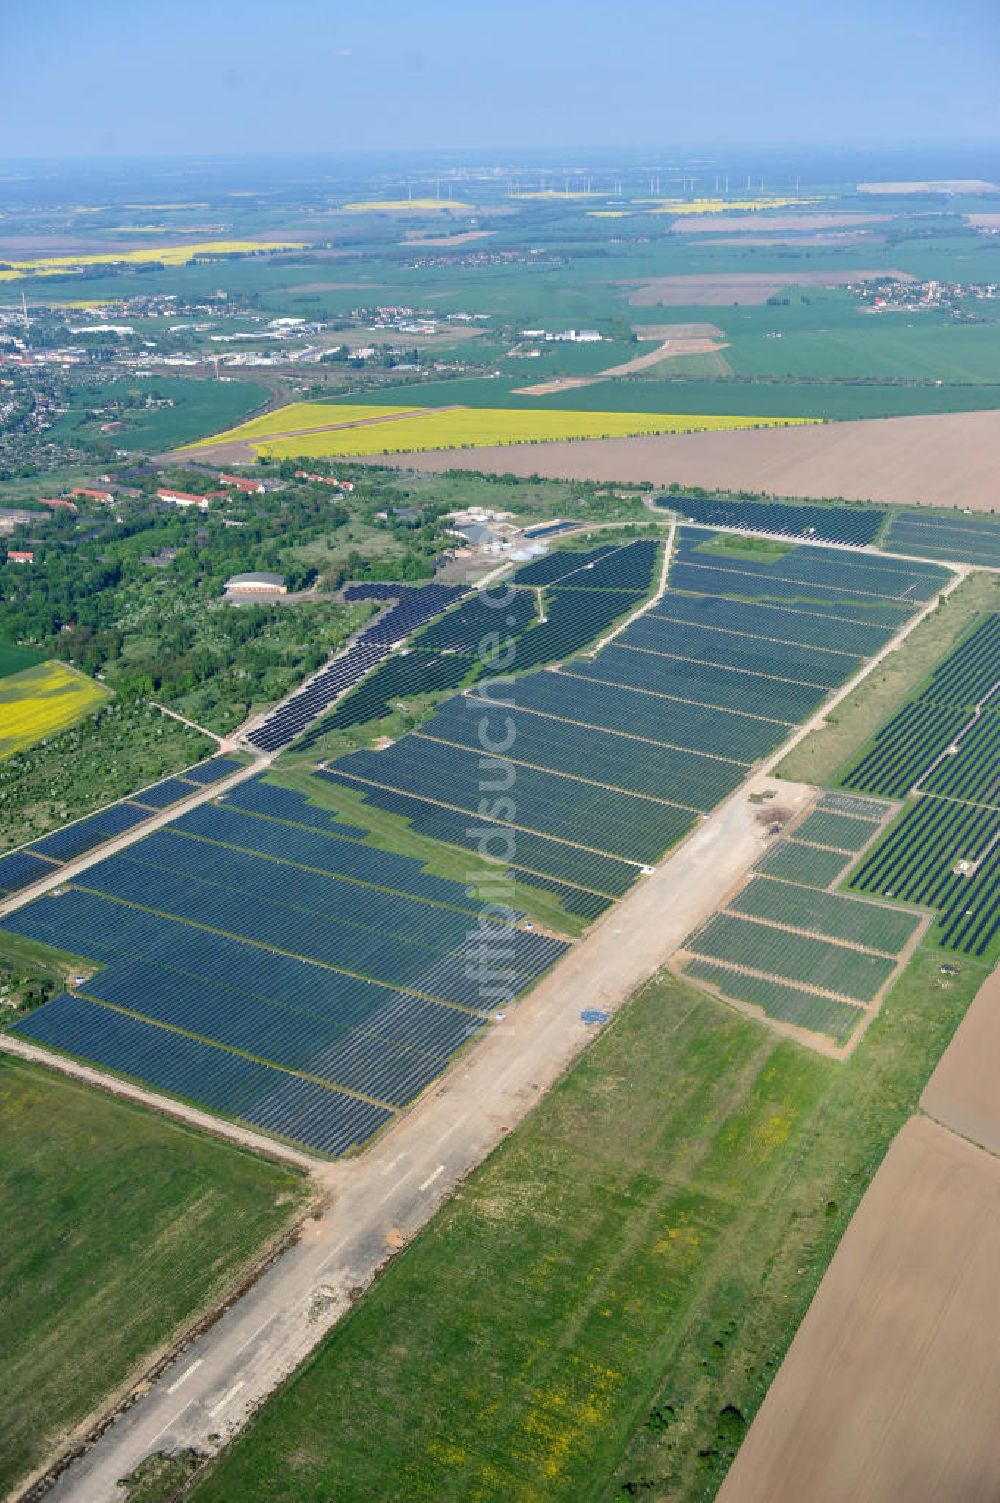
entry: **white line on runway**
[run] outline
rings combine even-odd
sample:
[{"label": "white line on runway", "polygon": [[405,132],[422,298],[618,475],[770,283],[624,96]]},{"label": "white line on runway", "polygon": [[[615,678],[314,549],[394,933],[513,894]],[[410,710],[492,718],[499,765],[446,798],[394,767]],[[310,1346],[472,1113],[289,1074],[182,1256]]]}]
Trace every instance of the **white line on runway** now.
[{"label": "white line on runway", "polygon": [[442,1143],[449,1137],[467,1120],[469,1113],[465,1112],[439,1137],[438,1142]]},{"label": "white line on runway", "polygon": [[240,1380],[208,1410],[209,1415],[213,1417],[217,1415],[235,1396],[245,1385],[244,1380]]},{"label": "white line on runway", "polygon": [[200,1358],[192,1363],[166,1390],[167,1394],[173,1394],[194,1372],[197,1368],[201,1366],[204,1359]]},{"label": "white line on runway", "polygon": [[157,1440],[171,1428],[188,1408],[192,1407],[193,1400],[183,1406],[161,1429],[151,1440],[148,1444],[148,1452],[151,1451]]},{"label": "white line on runway", "polygon": [[278,1312],[275,1311],[265,1319],[243,1343],[236,1350],[233,1355],[237,1356],[274,1320]]},{"label": "white line on runway", "polygon": [[405,1153],[400,1153],[382,1168],[381,1173],[384,1176],[391,1172],[392,1170],[406,1155]]},{"label": "white line on runway", "polygon": [[346,1235],[336,1245],[322,1262],[318,1265],[317,1272],[321,1271],[336,1255],[349,1239]]},{"label": "white line on runway", "polygon": [[400,1178],[384,1196],[379,1201],[380,1205],[391,1199],[395,1194],[408,1176],[405,1175]]},{"label": "white line on runway", "polygon": [[436,1170],[418,1187],[421,1192],[429,1188],[445,1171],[445,1167],[443,1164],[438,1166]]}]

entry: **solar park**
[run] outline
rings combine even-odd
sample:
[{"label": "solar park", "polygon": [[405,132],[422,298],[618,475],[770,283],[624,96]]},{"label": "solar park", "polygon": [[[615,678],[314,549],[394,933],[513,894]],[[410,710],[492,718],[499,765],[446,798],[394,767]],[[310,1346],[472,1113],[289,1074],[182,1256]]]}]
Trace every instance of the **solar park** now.
[{"label": "solar park", "polygon": [[[355,802],[400,816],[419,837],[468,851],[473,826],[520,884],[547,892],[569,913],[589,921],[601,915],[727,796],[946,581],[945,569],[794,545],[770,564],[702,553],[705,532],[681,531],[665,597],[632,620],[659,575],[660,545],[652,540],[548,554],[516,571],[505,608],[516,653],[510,683],[482,674],[475,646],[496,614],[475,595],[368,585],[389,609],[365,632],[376,663],[321,723],[365,723],[391,698],[393,664],[459,664],[464,691],[444,700],[419,728],[382,750],[358,750],[314,771],[317,800],[259,775],[181,816],[6,917],[5,929],[86,959],[85,978],[14,1026],[14,1033],[328,1157],[354,1150],[393,1119],[487,1026],[501,1004],[480,985],[483,944],[507,946],[508,998],[523,994],[566,952],[568,940],[516,917],[512,929],[480,921],[478,902],[461,883],[430,874],[423,860],[397,854],[329,808],[340,786]],[[823,940],[852,959],[851,1018],[892,968],[899,927],[853,930],[864,899],[812,900],[816,921],[839,937]],[[722,915],[701,963],[725,966],[727,928],[751,940],[774,975],[775,904],[788,883],[775,873],[758,878],[753,913]],[[502,727],[511,714],[516,734],[502,759],[513,771],[513,805],[492,801],[484,818],[481,721]],[[795,972],[781,984],[820,999],[835,1024],[816,940],[801,934]],[[811,849],[843,836],[835,821],[863,826],[848,810],[826,810],[834,824]],[[41,842],[7,861],[70,859]],[[600,651],[583,651],[616,621],[629,621]],[[295,715],[272,726],[279,744],[298,735]]]}]

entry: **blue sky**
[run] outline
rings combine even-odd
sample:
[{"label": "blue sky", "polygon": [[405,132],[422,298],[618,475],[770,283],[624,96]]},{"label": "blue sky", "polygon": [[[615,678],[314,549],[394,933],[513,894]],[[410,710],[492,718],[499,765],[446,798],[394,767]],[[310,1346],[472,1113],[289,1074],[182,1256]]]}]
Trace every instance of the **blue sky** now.
[{"label": "blue sky", "polygon": [[668,146],[715,142],[791,145],[894,143],[1000,139],[1000,4],[995,0],[830,0],[501,0],[119,0],[0,1],[4,78],[0,106],[0,157],[371,150]]}]

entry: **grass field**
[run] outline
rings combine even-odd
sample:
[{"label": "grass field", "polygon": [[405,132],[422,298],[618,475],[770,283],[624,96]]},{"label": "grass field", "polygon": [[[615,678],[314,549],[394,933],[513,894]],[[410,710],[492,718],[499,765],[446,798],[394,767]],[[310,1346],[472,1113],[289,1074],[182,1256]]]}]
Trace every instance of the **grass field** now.
[{"label": "grass field", "polygon": [[802,1051],[673,977],[650,982],[578,1064],[463,1188],[193,1491],[197,1503],[354,1503],[359,1497],[440,1503],[594,1503],[648,1495],[682,1503],[706,1503],[718,1486],[862,1193],[979,984],[984,969],[963,962],[958,976],[942,976],[936,959],[920,951],[856,1054],[842,1064]]},{"label": "grass field", "polygon": [[959,584],[942,605],[917,626],[898,650],[888,655],[827,718],[824,727],[811,733],[779,764],[778,776],[822,786],[832,785],[839,770],[851,762],[890,713],[896,709],[981,612],[1000,606],[1000,582],[994,576],[976,573]]},{"label": "grass field", "polygon": [[475,212],[475,205],[458,200],[431,198],[387,199],[349,202],[341,205],[343,212],[393,212],[397,213],[451,211]]},{"label": "grass field", "polygon": [[109,698],[108,691],[91,679],[64,664],[52,660],[11,674],[0,681],[0,761],[46,737],[67,729],[90,713]]},{"label": "grass field", "polygon": [[178,771],[211,754],[215,745],[209,738],[142,701],[122,702],[115,698],[98,713],[19,752],[0,759],[0,852],[21,844],[145,786],[164,775]]},{"label": "grass field", "polygon": [[44,662],[44,655],[40,652],[10,644],[0,643],[0,679],[20,673],[30,668],[38,666]]},{"label": "grass field", "polygon": [[3,1336],[0,1358],[4,1403],[0,1411],[0,1486],[5,1494],[120,1385],[135,1366],[220,1295],[302,1203],[303,1182],[297,1174],[69,1080],[7,1056],[0,1056],[0,1133],[4,1146],[0,1188],[0,1214],[7,1228],[18,1227],[16,1240],[7,1244],[0,1281]]},{"label": "grass field", "polygon": [[114,436],[116,445],[131,451],[140,449],[151,454],[188,443],[240,421],[267,401],[268,389],[250,380],[221,381],[158,376],[138,383],[127,380],[75,387],[70,409],[57,419],[50,432],[55,441],[97,437],[100,420],[92,417],[93,408],[104,402],[122,401],[133,395],[169,402],[169,407],[126,407],[122,412],[122,430]]},{"label": "grass field", "polygon": [[41,257],[0,263],[0,280],[10,280],[27,276],[61,276],[86,267],[158,263],[166,267],[182,266],[198,258],[249,255],[302,248],[302,242],[233,240],[219,240],[169,246],[149,247],[125,251],[113,251],[91,254]]}]

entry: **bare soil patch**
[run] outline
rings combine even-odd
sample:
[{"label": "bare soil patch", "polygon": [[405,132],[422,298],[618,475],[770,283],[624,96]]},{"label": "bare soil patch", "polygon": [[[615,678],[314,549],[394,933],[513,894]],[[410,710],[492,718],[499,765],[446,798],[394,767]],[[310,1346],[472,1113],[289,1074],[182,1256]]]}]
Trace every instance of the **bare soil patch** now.
[{"label": "bare soil patch", "polygon": [[997,1395],[1000,1390],[1000,1286],[995,1273],[1000,1254],[1000,1160],[924,1118],[912,1118],[897,1137],[852,1222],[718,1496],[718,1503],[915,1503],[994,1503],[1000,1493],[1000,1449],[996,1445]]},{"label": "bare soil patch", "polygon": [[710,337],[671,336],[651,351],[635,356],[630,360],[589,375],[570,377],[557,377],[535,384],[513,389],[515,393],[541,395],[588,386],[609,379],[636,374],[684,355],[717,353],[728,347],[726,343]]},{"label": "bare soil patch", "polygon": [[987,510],[1000,505],[1000,410],[852,421],[802,427],[711,432],[565,442],[464,451],[441,451],[393,456],[394,464],[431,473],[452,469],[579,480],[696,484],[712,489],[758,491],[780,496],[812,498],[835,497]]},{"label": "bare soil patch", "polygon": [[738,233],[746,231],[819,230],[854,226],[877,222],[887,216],[864,213],[813,212],[809,213],[756,213],[725,215],[701,215],[681,216],[671,228],[673,233]]},{"label": "bare soil patch", "polygon": [[633,306],[722,306],[730,304],[759,305],[785,287],[796,285],[828,286],[833,287],[890,275],[900,281],[913,281],[908,273],[884,268],[873,270],[797,270],[790,265],[787,272],[767,273],[760,272],[675,275],[623,281],[617,284],[627,289],[628,303]]},{"label": "bare soil patch", "polygon": [[924,1090],[920,1102],[925,1112],[949,1128],[1000,1156],[1000,1091],[997,1084],[1000,1077],[1000,973],[999,969],[991,975],[981,988]]}]

